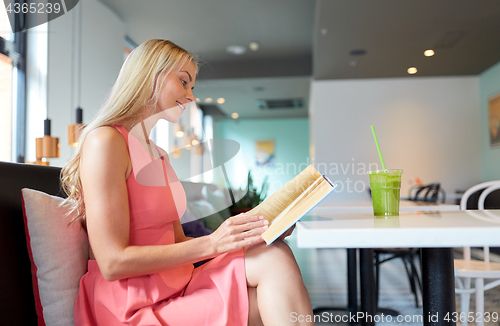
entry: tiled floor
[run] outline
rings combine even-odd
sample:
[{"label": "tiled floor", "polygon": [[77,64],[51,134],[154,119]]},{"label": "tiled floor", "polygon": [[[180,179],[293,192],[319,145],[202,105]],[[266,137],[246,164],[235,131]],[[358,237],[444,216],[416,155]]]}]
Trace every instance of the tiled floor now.
[{"label": "tiled floor", "polygon": [[[346,264],[347,258],[345,249],[299,249],[296,245],[296,231],[291,236],[287,238],[287,242],[293,251],[302,273],[305,284],[309,292],[313,308],[322,306],[345,307],[347,303],[347,269]],[[391,322],[377,322],[376,326],[397,325],[414,326],[423,324],[421,320],[422,316],[422,308],[416,308],[402,261],[396,259],[383,264],[381,268],[381,288],[379,298],[379,306],[396,310],[400,312],[399,323],[394,316]],[[500,313],[500,286],[486,292],[485,299],[485,311]],[[324,317],[320,315],[317,320],[327,320],[333,322],[318,322],[317,325],[347,325],[346,323],[336,322],[335,315],[341,315],[346,312],[340,311],[331,311],[336,314]],[[500,326],[499,322],[484,323],[488,326]],[[456,304],[458,312],[460,308],[460,302],[458,294]],[[474,294],[471,298],[471,309],[474,309]],[[492,262],[496,259],[500,262],[500,257],[492,255]],[[469,326],[474,326],[476,323],[469,323]]]}]

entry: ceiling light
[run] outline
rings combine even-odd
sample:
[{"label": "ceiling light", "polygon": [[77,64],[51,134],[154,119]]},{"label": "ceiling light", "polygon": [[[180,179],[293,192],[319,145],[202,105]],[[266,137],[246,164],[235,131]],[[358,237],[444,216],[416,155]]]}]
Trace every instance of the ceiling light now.
[{"label": "ceiling light", "polygon": [[217,101],[217,103],[221,104],[225,103],[225,99],[223,98],[218,98]]},{"label": "ceiling light", "polygon": [[430,50],[426,50],[424,53],[425,56],[429,57],[434,55],[435,53],[433,50],[429,49]]},{"label": "ceiling light", "polygon": [[200,99],[198,98],[196,98],[196,102],[200,102]]},{"label": "ceiling light", "polygon": [[231,116],[233,119],[237,119],[239,116],[239,114],[235,112],[231,114]]},{"label": "ceiling light", "polygon": [[413,74],[417,73],[417,68],[413,67],[409,67],[411,68],[408,68],[407,72],[409,73],[407,74]]},{"label": "ceiling light", "polygon": [[257,51],[258,50],[260,46],[258,42],[252,42],[249,44],[249,48],[253,51]]},{"label": "ceiling light", "polygon": [[226,52],[230,53],[231,54],[237,55],[241,55],[245,53],[246,51],[246,47],[239,45],[231,45],[226,48]]},{"label": "ceiling light", "polygon": [[205,98],[205,103],[212,103],[213,101],[213,99],[211,98]]}]

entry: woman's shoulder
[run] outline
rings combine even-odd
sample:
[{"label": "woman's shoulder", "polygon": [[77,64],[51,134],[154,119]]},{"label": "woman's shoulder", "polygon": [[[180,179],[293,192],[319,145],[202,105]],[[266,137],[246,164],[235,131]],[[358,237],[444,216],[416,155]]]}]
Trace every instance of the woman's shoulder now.
[{"label": "woman's shoulder", "polygon": [[125,139],[117,129],[111,126],[100,126],[89,132],[85,140],[85,144],[89,143],[103,146],[112,145],[116,146],[116,142],[121,140],[121,141],[125,142]]},{"label": "woman's shoulder", "polygon": [[86,166],[92,170],[108,167],[116,172],[119,171],[124,170],[128,171],[129,159],[128,151],[125,139],[118,130],[110,126],[101,126],[89,132],[85,139],[82,150],[82,155],[84,166]]},{"label": "woman's shoulder", "polygon": [[124,138],[119,131],[111,126],[100,126],[89,132],[85,139],[85,142],[83,146],[82,150],[92,155],[95,154],[101,155],[104,153],[113,154],[111,155],[122,154],[126,154],[128,153],[125,139]]}]

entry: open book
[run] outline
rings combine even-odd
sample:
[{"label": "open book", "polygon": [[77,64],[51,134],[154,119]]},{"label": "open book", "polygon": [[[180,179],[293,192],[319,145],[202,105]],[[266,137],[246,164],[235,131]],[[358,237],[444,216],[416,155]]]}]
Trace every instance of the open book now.
[{"label": "open book", "polygon": [[326,197],[336,187],[326,176],[322,175],[311,165],[310,165],[290,181],[263,202],[245,214],[250,215],[261,215],[269,221],[269,227],[262,235],[265,242],[269,245]]}]

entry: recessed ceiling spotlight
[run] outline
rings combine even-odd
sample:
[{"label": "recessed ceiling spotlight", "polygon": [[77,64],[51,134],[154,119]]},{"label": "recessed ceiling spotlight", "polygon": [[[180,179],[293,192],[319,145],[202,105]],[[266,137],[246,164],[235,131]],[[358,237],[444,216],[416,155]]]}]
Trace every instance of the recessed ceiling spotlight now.
[{"label": "recessed ceiling spotlight", "polygon": [[231,114],[231,116],[233,119],[237,119],[239,116],[239,114],[235,112]]},{"label": "recessed ceiling spotlight", "polygon": [[225,99],[223,98],[218,98],[217,101],[217,103],[221,104],[225,103]]},{"label": "recessed ceiling spotlight", "polygon": [[226,48],[226,52],[230,53],[231,54],[237,55],[241,55],[245,53],[246,52],[246,48],[245,46],[237,45],[231,45]]},{"label": "recessed ceiling spotlight", "polygon": [[355,67],[357,65],[357,61],[355,60],[351,60],[350,59],[349,64],[351,67]]},{"label": "recessed ceiling spotlight", "polygon": [[429,49],[430,50],[426,50],[424,53],[425,56],[429,57],[434,55],[435,53],[433,50]]},{"label": "recessed ceiling spotlight", "polygon": [[364,49],[356,49],[352,50],[348,53],[352,56],[361,56],[366,54],[368,52]]},{"label": "recessed ceiling spotlight", "polygon": [[321,34],[324,35],[328,34],[327,33],[327,29],[326,28],[322,28],[321,30]]},{"label": "recessed ceiling spotlight", "polygon": [[260,44],[257,42],[252,42],[249,44],[249,48],[253,51],[255,51],[259,50]]},{"label": "recessed ceiling spotlight", "polygon": [[212,103],[213,101],[213,99],[211,98],[205,98],[205,103]]},{"label": "recessed ceiling spotlight", "polygon": [[200,102],[200,99],[198,98],[194,99],[197,101],[195,102]]},{"label": "recessed ceiling spotlight", "polygon": [[415,67],[410,67],[410,69],[409,67],[407,71],[408,73],[409,74],[413,74],[417,73],[417,68]]}]

